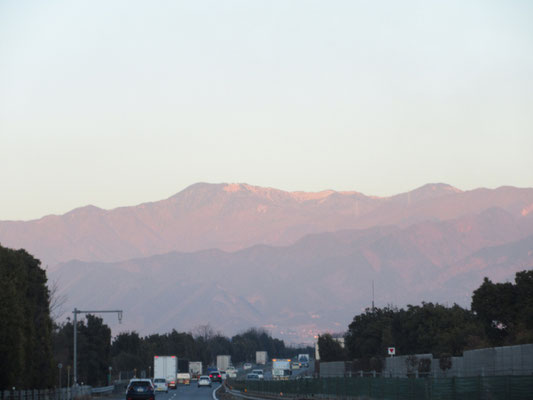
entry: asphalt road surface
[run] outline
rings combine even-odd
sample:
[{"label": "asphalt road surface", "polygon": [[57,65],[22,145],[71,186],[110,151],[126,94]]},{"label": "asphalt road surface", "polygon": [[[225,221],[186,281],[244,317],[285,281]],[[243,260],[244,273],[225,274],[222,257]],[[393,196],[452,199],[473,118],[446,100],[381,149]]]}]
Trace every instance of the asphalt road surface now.
[{"label": "asphalt road surface", "polygon": [[[189,386],[185,385],[179,385],[176,390],[170,389],[168,393],[162,392],[157,392],[155,398],[157,400],[190,400],[188,399],[197,400],[213,400],[212,392],[221,385],[218,383],[213,383],[211,388],[209,387],[202,387],[198,388],[195,380]],[[117,400],[126,400],[125,390],[122,395],[114,395],[108,399]]]}]

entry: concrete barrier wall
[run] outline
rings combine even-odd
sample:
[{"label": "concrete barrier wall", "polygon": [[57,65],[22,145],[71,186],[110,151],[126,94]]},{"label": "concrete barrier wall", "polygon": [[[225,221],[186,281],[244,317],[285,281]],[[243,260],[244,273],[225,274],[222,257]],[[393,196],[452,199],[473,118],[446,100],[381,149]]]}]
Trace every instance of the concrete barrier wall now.
[{"label": "concrete barrier wall", "polygon": [[[405,377],[410,374],[414,374],[414,376],[418,376],[418,367],[411,367],[407,362],[408,358],[412,355],[405,355],[401,356],[387,357],[385,360],[384,367],[382,373],[383,376],[388,377]],[[413,356],[415,356],[418,361],[422,359],[428,359],[431,361],[431,365],[430,372],[431,372],[433,368],[434,362],[432,354],[417,354]],[[438,359],[437,362],[438,365]]]},{"label": "concrete barrier wall", "polygon": [[341,377],[350,376],[350,372],[351,372],[350,368],[347,368],[347,363],[343,361],[336,362],[320,362],[320,378],[328,378]]},{"label": "concrete barrier wall", "polygon": [[463,355],[465,376],[481,376],[504,375],[529,375],[533,374],[533,344],[501,347],[465,351]]}]

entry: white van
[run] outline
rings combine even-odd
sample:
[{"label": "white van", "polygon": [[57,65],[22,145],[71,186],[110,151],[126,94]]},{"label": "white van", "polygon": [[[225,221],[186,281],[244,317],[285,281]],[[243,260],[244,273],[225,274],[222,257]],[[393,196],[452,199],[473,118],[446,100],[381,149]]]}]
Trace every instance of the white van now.
[{"label": "white van", "polygon": [[264,379],[264,374],[262,369],[254,369],[253,371],[252,369],[252,374],[257,374],[260,380]]}]

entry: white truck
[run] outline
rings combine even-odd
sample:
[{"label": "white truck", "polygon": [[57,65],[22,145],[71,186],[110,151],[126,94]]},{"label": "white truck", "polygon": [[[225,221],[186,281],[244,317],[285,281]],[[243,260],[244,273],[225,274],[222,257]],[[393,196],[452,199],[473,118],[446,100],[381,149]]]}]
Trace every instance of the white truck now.
[{"label": "white truck", "polygon": [[231,356],[229,355],[217,355],[217,362],[216,364],[218,371],[225,371],[230,367],[231,363]]},{"label": "white truck", "polygon": [[288,380],[292,373],[291,366],[291,359],[272,359],[272,378],[275,380]]},{"label": "white truck", "polygon": [[298,361],[300,364],[302,368],[309,368],[310,358],[309,354],[299,354],[298,357]]},{"label": "white truck", "polygon": [[164,379],[168,382],[168,387],[172,389],[176,389],[177,367],[177,356],[165,356],[155,355],[154,358],[154,379]]},{"label": "white truck", "polygon": [[267,363],[268,357],[268,353],[265,351],[256,351],[256,364],[260,365],[264,365]]},{"label": "white truck", "polygon": [[183,385],[190,385],[191,375],[189,372],[178,372],[177,375],[177,383]]},{"label": "white truck", "polygon": [[203,373],[203,369],[202,362],[200,361],[190,361],[189,364],[189,372],[191,376],[191,379],[196,380],[200,379],[199,378]]}]

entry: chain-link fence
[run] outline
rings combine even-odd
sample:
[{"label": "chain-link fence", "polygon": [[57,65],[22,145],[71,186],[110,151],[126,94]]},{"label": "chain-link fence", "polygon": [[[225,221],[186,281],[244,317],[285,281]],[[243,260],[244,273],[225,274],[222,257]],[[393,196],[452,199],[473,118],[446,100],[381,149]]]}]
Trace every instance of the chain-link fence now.
[{"label": "chain-link fence", "polygon": [[253,392],[286,397],[290,396],[309,397],[316,395],[324,395],[342,398],[351,398],[365,396],[371,399],[421,400],[510,400],[529,400],[533,398],[533,376],[497,376],[481,377],[461,378],[335,378],[313,379],[303,379],[287,381],[239,381],[231,382],[232,387],[237,390],[255,393]]}]

